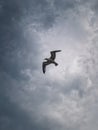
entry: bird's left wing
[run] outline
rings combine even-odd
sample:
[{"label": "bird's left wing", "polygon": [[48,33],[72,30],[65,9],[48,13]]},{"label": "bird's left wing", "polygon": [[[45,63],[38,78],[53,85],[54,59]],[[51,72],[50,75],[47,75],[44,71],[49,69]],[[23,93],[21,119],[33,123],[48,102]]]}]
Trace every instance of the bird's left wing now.
[{"label": "bird's left wing", "polygon": [[51,63],[45,62],[42,63],[42,69],[44,74],[46,71],[46,66],[50,64]]}]

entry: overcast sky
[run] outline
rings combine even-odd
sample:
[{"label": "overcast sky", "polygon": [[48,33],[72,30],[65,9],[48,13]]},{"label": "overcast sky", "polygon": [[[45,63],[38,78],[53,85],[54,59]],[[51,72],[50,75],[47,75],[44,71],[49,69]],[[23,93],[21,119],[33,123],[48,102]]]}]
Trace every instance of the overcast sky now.
[{"label": "overcast sky", "polygon": [[[0,0],[0,130],[98,130],[98,59],[98,15],[98,0]],[[45,74],[43,74],[42,69],[42,63],[44,58],[50,56],[50,51],[58,49],[63,50],[57,54],[56,62],[60,65],[56,67],[53,65],[48,66]]]}]

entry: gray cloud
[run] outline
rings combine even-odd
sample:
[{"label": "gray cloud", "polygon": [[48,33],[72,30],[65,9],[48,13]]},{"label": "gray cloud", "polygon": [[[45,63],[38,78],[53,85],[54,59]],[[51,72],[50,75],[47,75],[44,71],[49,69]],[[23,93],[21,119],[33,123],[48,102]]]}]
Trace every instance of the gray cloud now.
[{"label": "gray cloud", "polygon": [[[14,129],[21,130],[30,130],[32,129],[37,130],[41,129],[56,130],[93,130],[91,129],[97,130],[97,120],[98,111],[97,113],[98,105],[97,100],[98,96],[97,81],[98,72],[97,61],[98,57],[97,50],[97,18],[95,18],[97,15],[97,1],[81,1],[76,0],[72,1],[64,0],[59,1],[59,0],[50,1],[46,0],[27,0],[29,1],[23,0],[22,1],[10,0],[8,1],[4,0],[0,2],[0,130],[10,130]],[[56,49],[58,48],[62,49],[62,53],[61,53],[56,57],[60,65],[56,68],[53,66],[49,66],[47,69],[47,73],[43,76],[41,69],[41,64],[44,56],[48,56],[50,49]]]}]

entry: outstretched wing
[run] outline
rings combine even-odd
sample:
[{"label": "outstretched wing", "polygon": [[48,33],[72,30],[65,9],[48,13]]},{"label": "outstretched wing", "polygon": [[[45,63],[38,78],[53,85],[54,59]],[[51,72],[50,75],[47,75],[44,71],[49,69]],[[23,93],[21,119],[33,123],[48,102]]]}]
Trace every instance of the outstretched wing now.
[{"label": "outstretched wing", "polygon": [[49,62],[43,62],[42,64],[42,68],[44,74],[46,71],[46,66],[50,64]]},{"label": "outstretched wing", "polygon": [[49,52],[51,53],[51,55],[50,59],[54,60],[56,57],[56,52],[60,52],[62,50],[57,50]]}]

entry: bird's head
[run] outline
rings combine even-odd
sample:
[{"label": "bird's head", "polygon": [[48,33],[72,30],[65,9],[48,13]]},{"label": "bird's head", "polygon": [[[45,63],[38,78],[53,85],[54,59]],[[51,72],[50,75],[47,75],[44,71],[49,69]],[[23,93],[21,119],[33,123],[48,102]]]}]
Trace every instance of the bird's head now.
[{"label": "bird's head", "polygon": [[48,58],[43,59],[46,60],[48,60]]}]

